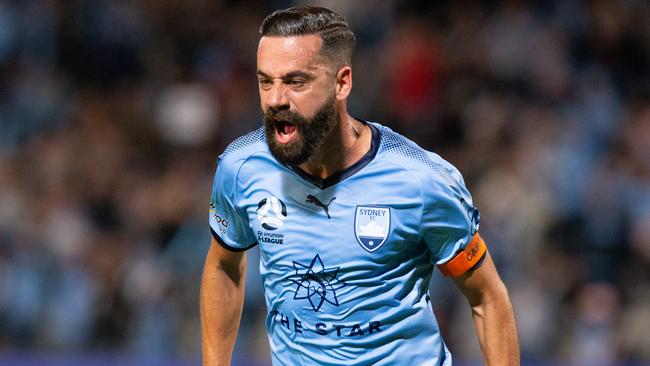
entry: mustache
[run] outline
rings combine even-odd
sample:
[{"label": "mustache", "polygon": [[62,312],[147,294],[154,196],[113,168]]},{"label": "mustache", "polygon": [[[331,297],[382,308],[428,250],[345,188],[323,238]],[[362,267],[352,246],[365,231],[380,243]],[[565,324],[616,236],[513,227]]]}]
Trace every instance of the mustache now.
[{"label": "mustache", "polygon": [[293,124],[299,124],[304,121],[304,117],[294,111],[287,109],[281,109],[281,110],[269,108],[268,110],[263,113],[264,116],[264,120],[271,122],[276,121],[284,121],[289,122]]}]

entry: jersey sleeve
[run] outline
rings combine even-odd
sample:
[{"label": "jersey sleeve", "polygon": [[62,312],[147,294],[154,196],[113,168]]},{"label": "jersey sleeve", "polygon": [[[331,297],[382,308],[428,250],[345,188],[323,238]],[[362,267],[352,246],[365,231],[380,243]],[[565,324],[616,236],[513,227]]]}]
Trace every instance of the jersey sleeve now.
[{"label": "jersey sleeve", "polygon": [[220,157],[217,166],[216,172],[214,178],[209,211],[209,223],[213,237],[225,248],[232,251],[244,251],[258,244],[255,237],[249,226],[248,217],[244,208],[238,204],[238,198],[237,175],[238,167],[230,162]]},{"label": "jersey sleeve", "polygon": [[458,276],[480,265],[485,255],[486,247],[478,232],[480,216],[478,211],[473,205],[472,198],[464,183],[462,176],[452,165],[440,167],[430,179],[424,183],[423,194],[423,201],[422,236],[431,254],[433,263],[438,266],[442,273],[446,276]]}]

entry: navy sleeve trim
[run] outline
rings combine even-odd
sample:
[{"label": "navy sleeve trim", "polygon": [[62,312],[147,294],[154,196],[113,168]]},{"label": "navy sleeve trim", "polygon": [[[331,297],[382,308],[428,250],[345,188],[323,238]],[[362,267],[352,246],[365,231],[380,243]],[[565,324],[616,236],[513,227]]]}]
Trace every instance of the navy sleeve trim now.
[{"label": "navy sleeve trim", "polygon": [[255,242],[243,248],[241,248],[233,247],[229,245],[211,228],[210,230],[213,237],[222,247],[230,251],[235,252],[242,252],[252,248],[258,244],[258,242]]}]

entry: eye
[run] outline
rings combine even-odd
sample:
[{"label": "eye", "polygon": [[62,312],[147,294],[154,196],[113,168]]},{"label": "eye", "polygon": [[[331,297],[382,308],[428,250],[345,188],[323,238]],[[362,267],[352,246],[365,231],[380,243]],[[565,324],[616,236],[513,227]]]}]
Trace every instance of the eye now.
[{"label": "eye", "polygon": [[287,85],[288,85],[293,89],[298,89],[304,87],[306,84],[306,80],[300,79],[292,79],[288,81],[287,80]]},{"label": "eye", "polygon": [[261,88],[263,89],[267,89],[271,87],[273,83],[272,82],[270,79],[258,79],[258,82]]}]

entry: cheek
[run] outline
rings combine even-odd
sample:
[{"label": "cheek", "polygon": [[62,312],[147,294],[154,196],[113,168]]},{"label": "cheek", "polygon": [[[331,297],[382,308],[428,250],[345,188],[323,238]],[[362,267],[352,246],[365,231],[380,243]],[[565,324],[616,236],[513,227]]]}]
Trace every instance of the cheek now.
[{"label": "cheek", "polygon": [[[323,92],[321,93],[308,93],[297,95],[291,99],[291,108],[298,113],[307,118],[313,117],[320,107],[322,107],[328,98],[327,97],[327,93]],[[327,91],[324,88],[323,91]]]}]

